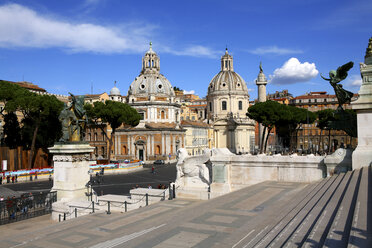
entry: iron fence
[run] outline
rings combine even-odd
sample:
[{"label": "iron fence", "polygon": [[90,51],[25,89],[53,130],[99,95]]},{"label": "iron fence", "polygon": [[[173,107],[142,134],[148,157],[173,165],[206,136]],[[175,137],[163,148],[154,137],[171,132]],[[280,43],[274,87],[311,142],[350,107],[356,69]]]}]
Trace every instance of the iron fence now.
[{"label": "iron fence", "polygon": [[57,192],[42,192],[38,193],[28,193],[24,194],[20,197],[16,198],[14,197],[10,198],[10,197],[0,201],[0,225],[23,220],[47,214],[52,211],[52,203],[57,201]]}]

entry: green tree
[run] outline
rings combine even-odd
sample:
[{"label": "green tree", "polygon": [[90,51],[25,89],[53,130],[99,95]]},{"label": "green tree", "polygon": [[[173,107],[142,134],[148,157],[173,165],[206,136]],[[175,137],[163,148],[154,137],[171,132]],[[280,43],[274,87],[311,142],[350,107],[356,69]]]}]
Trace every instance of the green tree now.
[{"label": "green tree", "polygon": [[[323,110],[317,111],[316,113],[318,121],[317,122],[317,127],[321,130],[320,133],[322,135],[323,130],[328,130],[328,153],[330,150],[330,139],[331,129],[329,125],[330,122],[335,120],[334,115],[334,110],[330,109],[325,109]],[[319,147],[320,147],[321,137],[320,135],[319,143]],[[323,142],[322,150],[324,150],[324,144]]]},{"label": "green tree", "polygon": [[[126,128],[133,127],[138,125],[141,117],[136,110],[127,104],[108,100],[109,101],[103,102],[94,102],[94,105],[88,104],[84,106],[87,112],[88,117],[91,123],[101,128],[102,131],[106,137],[109,142],[108,155],[108,162],[111,158],[111,153],[113,142],[113,138],[117,129],[118,128],[123,125]],[[107,133],[102,125],[100,125],[101,121],[110,125],[112,132],[109,138]]]},{"label": "green tree", "polygon": [[3,129],[4,134],[3,143],[11,149],[14,149],[21,145],[21,129],[16,114],[13,112],[9,112],[4,115],[4,124],[5,122]]},{"label": "green tree", "polygon": [[[32,168],[34,164],[35,156],[36,155],[35,150],[38,139],[41,147],[45,149],[59,139],[60,131],[60,125],[56,118],[58,118],[59,114],[63,107],[63,103],[58,100],[55,96],[41,95],[36,94],[22,88],[17,85],[4,81],[0,81],[0,100],[6,103],[4,110],[7,113],[14,112],[18,112],[22,113],[23,117],[21,130],[22,142],[30,151],[28,162],[28,168]],[[40,134],[47,133],[44,135],[38,136],[39,132]]]},{"label": "green tree", "polygon": [[183,90],[178,87],[175,86],[173,87],[174,91],[181,91]]},{"label": "green tree", "polygon": [[272,130],[280,121],[285,112],[285,106],[275,101],[269,101],[257,103],[249,107],[248,110],[247,116],[252,119],[263,125],[264,127],[260,143],[260,153],[264,153],[266,150],[269,135]]},{"label": "green tree", "polygon": [[[306,109],[294,107],[295,106],[286,106],[286,110],[287,114],[285,119],[284,117],[284,124],[285,122],[287,126],[288,124],[288,128],[290,135],[290,137],[295,137],[295,142],[292,141],[290,145],[290,150],[293,150],[292,151],[296,149],[297,149],[298,139],[298,131],[302,128],[304,124],[313,124],[316,119],[316,114]],[[295,145],[295,149],[293,147],[293,145]]]}]

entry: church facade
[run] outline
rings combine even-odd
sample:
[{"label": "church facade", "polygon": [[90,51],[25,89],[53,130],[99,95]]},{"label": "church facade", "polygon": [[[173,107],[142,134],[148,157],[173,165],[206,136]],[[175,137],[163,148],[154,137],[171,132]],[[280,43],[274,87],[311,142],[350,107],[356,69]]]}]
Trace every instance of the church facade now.
[{"label": "church facade", "polygon": [[144,161],[151,161],[161,159],[168,161],[175,161],[177,150],[184,147],[185,135],[185,130],[180,125],[180,110],[181,106],[176,100],[176,96],[172,86],[168,79],[160,73],[160,58],[152,49],[151,42],[150,47],[142,59],[142,69],[140,73],[130,85],[126,99],[126,102],[138,111],[142,118],[138,126],[131,128],[119,128],[115,134],[114,154],[117,160],[124,159],[136,159]]},{"label": "church facade", "polygon": [[211,81],[208,88],[207,103],[207,112],[208,118],[213,127],[214,146],[217,148],[227,148],[234,153],[250,153],[254,148],[255,138],[255,122],[247,117],[246,113],[249,106],[249,97],[247,85],[241,76],[233,70],[233,58],[226,49],[225,53],[221,58],[221,70]]}]

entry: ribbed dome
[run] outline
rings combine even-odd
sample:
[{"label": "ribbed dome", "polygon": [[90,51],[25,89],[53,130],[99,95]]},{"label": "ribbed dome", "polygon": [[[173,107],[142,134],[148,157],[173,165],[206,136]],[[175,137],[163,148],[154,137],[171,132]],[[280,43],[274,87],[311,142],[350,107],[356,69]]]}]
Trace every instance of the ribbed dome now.
[{"label": "ribbed dome", "polygon": [[175,94],[171,84],[163,75],[159,73],[147,74],[148,73],[143,74],[141,73],[131,84],[129,88],[128,95],[132,95],[137,97],[139,96],[141,97],[150,95],[165,96],[169,97],[171,96],[175,96]]},{"label": "ribbed dome", "polygon": [[150,43],[150,47],[142,59],[142,70],[140,74],[131,84],[128,91],[128,96],[142,97],[146,97],[150,95],[155,95],[158,97],[170,97],[175,95],[173,88],[171,84],[164,75],[160,74],[160,59],[158,55],[152,49],[152,43]]},{"label": "ribbed dome", "polygon": [[233,71],[220,71],[211,81],[209,85],[208,92],[209,95],[218,91],[222,91],[226,92],[227,91],[232,92],[230,91],[238,92],[236,93],[241,92],[247,94],[248,90],[245,82],[239,74]]},{"label": "ribbed dome", "polygon": [[233,65],[233,58],[228,52],[227,47],[225,53],[221,58],[221,71],[215,76],[214,76],[209,85],[208,90],[208,95],[211,94],[222,92],[225,94],[235,93],[236,94],[248,94],[248,90],[245,82],[241,76],[238,73],[234,72]]},{"label": "ribbed dome", "polygon": [[113,96],[120,96],[120,91],[115,85],[110,91],[110,95]]}]

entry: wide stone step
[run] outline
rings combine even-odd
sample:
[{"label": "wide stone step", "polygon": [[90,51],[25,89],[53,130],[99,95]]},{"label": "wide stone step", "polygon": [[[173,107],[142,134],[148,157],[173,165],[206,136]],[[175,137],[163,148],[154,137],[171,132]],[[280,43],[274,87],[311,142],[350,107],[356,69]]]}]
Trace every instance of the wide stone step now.
[{"label": "wide stone step", "polygon": [[323,208],[317,221],[313,227],[304,244],[303,247],[309,248],[314,247],[320,247],[322,246],[330,228],[332,223],[333,222],[344,195],[346,191],[352,175],[352,171],[348,171],[340,183],[335,192],[329,201],[327,205]]},{"label": "wide stone step", "polygon": [[299,211],[303,208],[305,204],[311,200],[318,191],[322,189],[329,179],[325,179],[315,184],[311,184],[307,187],[302,190],[293,198],[291,202],[284,207],[278,214],[278,218],[268,224],[268,228],[264,231],[260,230],[256,230],[258,234],[255,237],[255,241],[250,242],[250,246],[246,247],[267,247],[272,241],[286,226]]},{"label": "wide stone step", "polygon": [[348,247],[372,247],[371,226],[368,227],[368,220],[371,220],[371,216],[368,215],[368,208],[372,209],[371,190],[372,186],[371,185],[371,166],[367,167],[363,167],[362,172],[356,203],[352,223]]},{"label": "wide stone step", "polygon": [[324,210],[331,198],[334,194],[339,186],[341,182],[344,177],[344,174],[339,174],[336,178],[334,182],[330,186],[324,193],[321,197],[307,213],[305,212],[306,217],[298,226],[291,236],[286,242],[285,247],[297,247],[302,245],[311,231],[312,228],[318,220],[321,215],[322,211]]},{"label": "wide stone step", "polygon": [[328,180],[322,180],[316,183],[308,185],[303,189],[293,196],[293,198],[286,204],[285,204],[284,208],[277,212],[277,217],[274,221],[268,220],[264,220],[260,222],[260,225],[266,227],[265,231],[260,228],[254,227],[250,236],[255,238],[251,239],[249,243],[246,247],[265,247],[269,243],[270,243],[273,238],[279,231],[281,229],[285,226],[285,218],[292,212],[296,210],[294,209],[302,208],[304,204],[312,198],[316,192],[322,188],[327,181]]},{"label": "wide stone step", "polygon": [[331,222],[331,227],[327,235],[324,245],[326,247],[347,247],[349,234],[352,221],[353,214],[355,207],[356,198],[360,180],[361,170],[355,170],[352,174],[351,179],[345,193],[341,203],[337,211],[337,213],[332,223]]},{"label": "wide stone step", "polygon": [[305,218],[307,214],[314,206],[318,202],[321,197],[326,191],[335,181],[336,177],[331,177],[331,178],[324,180],[320,187],[314,190],[313,194],[309,195],[294,209],[277,225],[269,235],[266,242],[263,242],[259,247],[268,247],[266,246],[276,247],[281,245],[285,243],[286,241],[292,234]]}]

